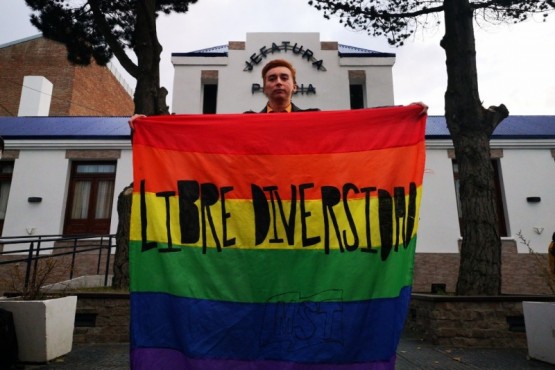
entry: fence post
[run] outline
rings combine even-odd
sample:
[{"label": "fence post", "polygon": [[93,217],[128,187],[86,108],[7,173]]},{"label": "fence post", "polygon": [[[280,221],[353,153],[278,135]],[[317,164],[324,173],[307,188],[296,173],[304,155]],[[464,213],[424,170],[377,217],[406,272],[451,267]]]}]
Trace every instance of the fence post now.
[{"label": "fence post", "polygon": [[24,287],[25,291],[28,288],[30,279],[31,269],[33,258],[34,243],[35,242],[31,241],[28,254],[27,261],[26,273],[25,278]]},{"label": "fence post", "polygon": [[106,260],[105,278],[104,285],[105,287],[108,286],[108,282],[109,268],[111,255],[112,241],[113,237],[111,236],[109,236],[108,243],[108,248]]},{"label": "fence post", "polygon": [[72,258],[70,273],[70,280],[73,279],[75,262],[76,257],[77,243],[77,237],[74,237],[73,239]]},{"label": "fence post", "polygon": [[103,243],[104,238],[105,237],[101,236],[100,241],[99,251],[98,255],[97,264],[97,275],[101,274],[100,273],[101,259],[102,255]]}]

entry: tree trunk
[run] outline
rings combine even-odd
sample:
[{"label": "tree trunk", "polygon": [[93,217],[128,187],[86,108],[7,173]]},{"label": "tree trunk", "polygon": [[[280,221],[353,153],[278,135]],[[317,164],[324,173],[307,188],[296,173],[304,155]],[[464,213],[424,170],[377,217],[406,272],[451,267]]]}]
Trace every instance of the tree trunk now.
[{"label": "tree trunk", "polygon": [[112,288],[120,290],[125,290],[129,289],[129,238],[130,232],[131,210],[133,187],[131,184],[121,192],[118,197],[117,208],[119,221],[116,236],[116,252],[113,267],[113,271]]},{"label": "tree trunk", "polygon": [[462,232],[461,260],[457,285],[457,295],[498,295],[501,291],[501,243],[496,224],[494,174],[491,162],[489,141],[495,128],[509,113],[503,105],[484,109],[479,98],[475,44],[473,26],[473,12],[467,0],[444,0],[446,33],[440,45],[445,49],[448,84],[445,96],[445,117],[453,142],[459,169],[461,212],[463,221]]},{"label": "tree trunk", "polygon": [[[136,2],[136,10],[137,18],[135,28],[135,41],[134,50],[137,57],[138,73],[136,77],[137,81],[134,97],[135,112],[147,115],[157,115],[170,113],[166,104],[167,89],[160,87],[159,69],[162,47],[157,38],[156,23],[155,0],[141,0]],[[131,215],[132,193],[132,187],[127,187],[120,194],[118,198],[118,230],[116,235],[117,243],[116,254],[114,264],[114,274],[112,287],[118,289],[129,289],[129,270],[128,266],[129,246],[129,234]]]},{"label": "tree trunk", "polygon": [[135,40],[134,50],[137,57],[138,72],[137,79],[137,83],[134,96],[135,112],[147,115],[152,115],[169,114],[169,109],[166,103],[167,90],[163,87],[160,87],[160,56],[162,49],[157,37],[156,24],[155,0],[138,0],[136,3],[136,11],[137,17],[135,29]]}]

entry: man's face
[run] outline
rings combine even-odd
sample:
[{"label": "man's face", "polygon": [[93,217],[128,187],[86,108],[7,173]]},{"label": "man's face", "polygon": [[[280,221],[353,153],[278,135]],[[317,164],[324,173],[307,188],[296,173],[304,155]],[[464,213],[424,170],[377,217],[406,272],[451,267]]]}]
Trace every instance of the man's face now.
[{"label": "man's face", "polygon": [[270,101],[277,100],[291,100],[292,95],[296,89],[290,70],[282,65],[268,70],[264,79],[264,86],[263,91]]}]

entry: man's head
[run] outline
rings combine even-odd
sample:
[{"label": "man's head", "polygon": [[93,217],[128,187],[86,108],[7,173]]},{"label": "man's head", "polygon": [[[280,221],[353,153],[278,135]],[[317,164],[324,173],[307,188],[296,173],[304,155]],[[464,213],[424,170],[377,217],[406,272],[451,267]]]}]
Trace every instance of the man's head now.
[{"label": "man's head", "polygon": [[292,95],[297,90],[296,81],[296,72],[292,65],[287,60],[277,59],[269,62],[262,68],[263,88],[264,94],[268,97],[270,106],[281,105],[290,103]]},{"label": "man's head", "polygon": [[285,60],[281,59],[277,59],[269,62],[263,67],[262,72],[262,77],[264,84],[265,82],[267,73],[270,70],[277,67],[284,67],[288,69],[289,69],[293,82],[296,86],[296,71],[292,64]]}]

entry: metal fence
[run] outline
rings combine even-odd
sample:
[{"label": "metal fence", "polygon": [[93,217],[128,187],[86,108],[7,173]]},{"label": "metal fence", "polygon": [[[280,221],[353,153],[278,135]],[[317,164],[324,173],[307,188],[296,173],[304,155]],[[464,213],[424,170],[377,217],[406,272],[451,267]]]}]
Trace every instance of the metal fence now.
[{"label": "metal fence", "polygon": [[[69,280],[73,279],[78,256],[85,254],[93,255],[96,260],[96,275],[104,275],[104,286],[108,286],[112,248],[116,247],[114,234],[109,235],[84,235],[74,236],[52,235],[22,236],[4,237],[0,238],[1,251],[0,252],[0,268],[4,265],[15,264],[24,262],[26,265],[24,276],[23,286],[26,290],[36,276],[39,261],[42,260],[64,256],[71,256],[71,261],[67,272]],[[106,260],[102,263],[103,258]]]}]

